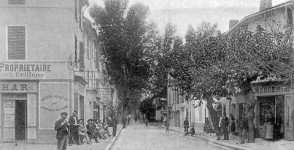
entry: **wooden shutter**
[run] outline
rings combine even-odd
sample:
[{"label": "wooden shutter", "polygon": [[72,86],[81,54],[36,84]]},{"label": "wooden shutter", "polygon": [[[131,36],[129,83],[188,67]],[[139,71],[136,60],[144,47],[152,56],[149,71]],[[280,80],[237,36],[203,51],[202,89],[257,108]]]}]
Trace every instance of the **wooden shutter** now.
[{"label": "wooden shutter", "polygon": [[77,44],[77,37],[75,35],[75,54],[74,55],[75,59],[74,57],[75,64],[77,62],[78,58],[77,54],[78,56],[77,49],[78,51]]},{"label": "wooden shutter", "polygon": [[80,42],[80,60],[79,58],[80,62],[80,71],[84,71],[85,67],[84,62],[84,43],[82,42]]},{"label": "wooden shutter", "polygon": [[26,2],[26,0],[8,0],[8,4],[13,4],[11,5],[18,4],[16,5],[21,4],[25,4]]},{"label": "wooden shutter", "polygon": [[25,26],[8,26],[8,59],[25,59],[25,55],[26,41],[26,37]]}]

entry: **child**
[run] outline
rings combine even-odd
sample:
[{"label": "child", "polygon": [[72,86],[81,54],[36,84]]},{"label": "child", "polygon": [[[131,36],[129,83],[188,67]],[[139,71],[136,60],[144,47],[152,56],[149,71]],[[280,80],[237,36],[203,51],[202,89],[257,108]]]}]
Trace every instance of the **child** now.
[{"label": "child", "polygon": [[191,127],[190,131],[185,134],[185,136],[191,134],[192,137],[195,133],[195,130],[194,125],[191,125]]},{"label": "child", "polygon": [[195,130],[194,125],[192,125],[189,133],[191,134],[192,137],[195,133]]}]

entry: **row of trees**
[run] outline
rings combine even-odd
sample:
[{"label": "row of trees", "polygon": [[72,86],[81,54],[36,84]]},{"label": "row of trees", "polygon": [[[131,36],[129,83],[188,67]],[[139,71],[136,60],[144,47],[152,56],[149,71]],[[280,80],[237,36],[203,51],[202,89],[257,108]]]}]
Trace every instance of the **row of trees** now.
[{"label": "row of trees", "polygon": [[[256,103],[253,92],[251,82],[261,77],[266,78],[272,77],[271,80],[282,79],[284,83],[291,80],[293,71],[292,28],[290,27],[283,32],[274,31],[266,32],[262,27],[258,26],[254,32],[241,29],[240,31],[229,35],[220,33],[217,29],[217,25],[212,25],[208,23],[203,23],[195,29],[190,26],[185,36],[185,43],[181,42],[177,36],[165,36],[165,39],[170,40],[168,50],[162,48],[162,52],[167,54],[163,56],[166,64],[165,67],[170,67],[169,73],[176,79],[168,83],[179,88],[186,97],[196,97],[207,102],[207,107],[209,111],[213,125],[217,135],[221,132],[218,127],[218,116],[216,110],[213,109],[214,98],[227,97],[229,100],[231,96],[238,94],[243,95],[246,101],[246,114],[249,121],[249,141],[254,142],[254,127],[253,123],[254,115],[254,107]],[[172,27],[168,24],[165,35],[169,33],[174,33],[174,30],[168,30]]]},{"label": "row of trees", "polygon": [[[137,109],[141,99],[145,99],[149,100],[148,105],[155,97],[166,97],[167,89],[168,86],[175,86],[187,97],[195,97],[207,101],[207,107],[209,111],[216,134],[219,134],[217,113],[213,108],[213,98],[225,97],[229,97],[233,95],[240,94],[244,96],[246,100],[247,116],[249,120],[249,141],[254,142],[253,116],[253,112],[256,101],[253,94],[252,89],[251,82],[262,76],[265,77],[274,76],[281,79],[288,80],[292,79],[293,68],[292,31],[290,27],[284,32],[272,31],[274,32],[267,32],[262,28],[259,25],[254,32],[241,29],[240,31],[229,35],[223,34],[217,29],[217,25],[204,22],[196,28],[189,26],[184,39],[176,35],[176,28],[173,24],[167,23],[163,37],[160,35],[155,23],[146,21],[149,8],[142,4],[138,3],[128,7],[128,0],[105,0],[105,7],[95,5],[91,8],[90,13],[91,17],[95,20],[95,24],[98,30],[98,40],[103,49],[106,60],[106,68],[110,77],[110,81],[118,90],[120,100],[123,108]],[[168,74],[169,74],[176,80],[168,81]]]}]

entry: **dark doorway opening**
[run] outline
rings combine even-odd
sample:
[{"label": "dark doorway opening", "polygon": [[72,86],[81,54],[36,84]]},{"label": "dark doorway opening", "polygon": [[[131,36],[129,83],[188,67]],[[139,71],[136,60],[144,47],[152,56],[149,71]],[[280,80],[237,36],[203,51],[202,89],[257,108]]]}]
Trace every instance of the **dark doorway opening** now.
[{"label": "dark doorway opening", "polygon": [[22,100],[16,100],[15,103],[15,140],[25,140],[26,138],[26,101]]}]

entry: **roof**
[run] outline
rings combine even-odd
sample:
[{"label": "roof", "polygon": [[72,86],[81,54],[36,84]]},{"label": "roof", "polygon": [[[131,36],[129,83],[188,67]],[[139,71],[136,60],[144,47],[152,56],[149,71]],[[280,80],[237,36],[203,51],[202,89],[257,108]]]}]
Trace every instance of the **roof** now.
[{"label": "roof", "polygon": [[250,19],[254,19],[253,18],[266,13],[268,12],[282,8],[286,7],[284,6],[292,5],[292,1],[291,0],[280,4],[266,9],[252,14],[245,17],[241,20],[235,25],[223,34],[230,34],[235,31],[239,29],[238,27],[240,27],[245,24],[249,22],[247,21],[250,21]]}]

